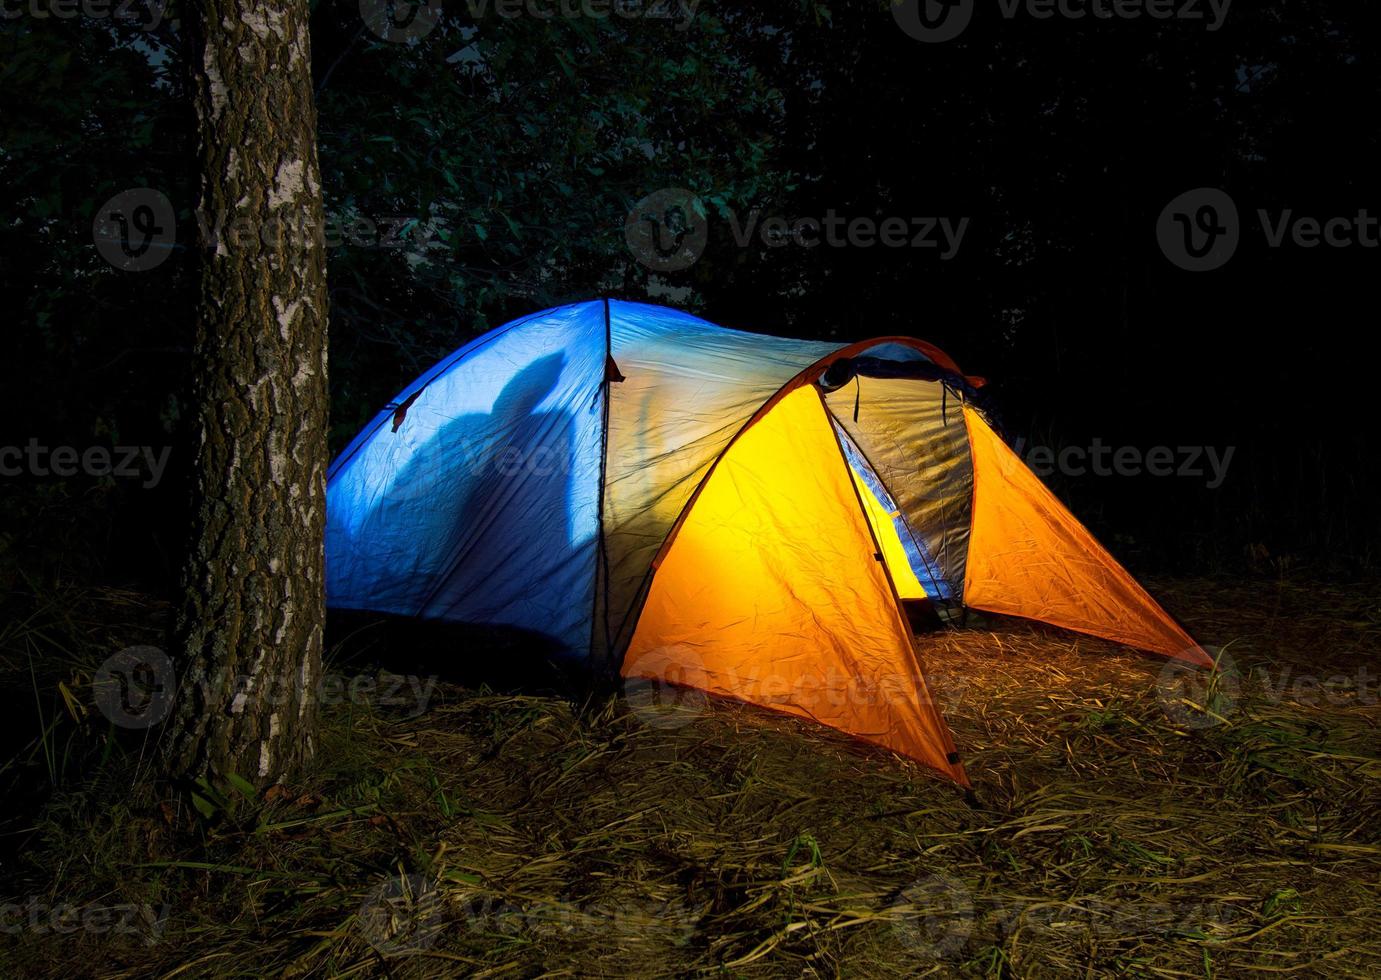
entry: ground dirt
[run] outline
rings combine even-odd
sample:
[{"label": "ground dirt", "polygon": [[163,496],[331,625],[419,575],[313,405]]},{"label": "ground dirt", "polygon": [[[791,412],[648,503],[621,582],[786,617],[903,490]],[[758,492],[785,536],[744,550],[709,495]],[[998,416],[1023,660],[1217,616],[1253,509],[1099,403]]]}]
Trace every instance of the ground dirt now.
[{"label": "ground dirt", "polygon": [[[1111,644],[1013,621],[981,621],[919,638],[922,655],[975,787],[972,798],[912,762],[803,721],[678,690],[639,689],[627,697],[581,699],[439,681],[416,715],[409,686],[328,705],[319,777],[299,787],[208,801],[209,817],[175,803],[148,810],[108,803],[119,791],[96,776],[79,792],[57,793],[27,838],[0,942],[0,974],[43,976],[744,976],[1243,976],[1262,974],[1368,978],[1381,972],[1381,708],[1381,601],[1373,590],[1267,583],[1155,582],[1152,589],[1233,669],[1217,686]],[[92,928],[92,909],[127,907],[125,927]]]}]

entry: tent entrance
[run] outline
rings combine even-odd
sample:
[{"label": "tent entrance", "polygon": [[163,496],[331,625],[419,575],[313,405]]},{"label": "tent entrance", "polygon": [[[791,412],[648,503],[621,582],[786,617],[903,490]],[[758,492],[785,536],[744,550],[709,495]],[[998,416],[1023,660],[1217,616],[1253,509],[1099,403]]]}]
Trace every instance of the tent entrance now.
[{"label": "tent entrance", "polygon": [[728,448],[695,502],[656,572],[623,664],[622,675],[679,683],[813,720],[911,756],[962,782],[966,781],[949,733],[932,701],[888,569],[865,512],[866,506],[815,386],[803,386],[787,395]]},{"label": "tent entrance", "polygon": [[899,505],[878,476],[867,458],[836,419],[830,418],[844,453],[861,502],[899,596],[903,600],[945,605],[954,601],[953,593],[941,574],[923,539],[914,532]]}]

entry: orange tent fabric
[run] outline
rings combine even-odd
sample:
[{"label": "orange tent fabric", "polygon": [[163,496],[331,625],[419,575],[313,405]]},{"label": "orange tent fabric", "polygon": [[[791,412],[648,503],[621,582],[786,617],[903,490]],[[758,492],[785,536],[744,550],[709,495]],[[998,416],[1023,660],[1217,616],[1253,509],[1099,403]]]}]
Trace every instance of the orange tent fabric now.
[{"label": "orange tent fabric", "polygon": [[794,390],[729,448],[710,477],[659,566],[623,664],[622,675],[683,684],[813,720],[906,754],[968,786],[952,739],[928,691],[911,635],[866,519],[849,470],[817,391],[809,387]]},{"label": "orange tent fabric", "polygon": [[1213,660],[1109,554],[972,408],[965,406],[964,415],[969,434],[974,470],[973,513],[964,591],[965,605],[993,612],[1030,618],[1210,667]]},{"label": "orange tent fabric", "polygon": [[820,722],[920,760],[961,783],[966,781],[950,735],[931,697],[900,598],[926,596],[947,621],[964,605],[1032,618],[1210,667],[1210,658],[1089,534],[967,404],[980,383],[930,345],[898,336],[842,343],[758,336],[717,326],[680,311],[613,299],[542,310],[475,339],[424,373],[381,410],[332,465],[327,486],[327,595],[333,606],[532,630],[593,670],[689,685]]}]

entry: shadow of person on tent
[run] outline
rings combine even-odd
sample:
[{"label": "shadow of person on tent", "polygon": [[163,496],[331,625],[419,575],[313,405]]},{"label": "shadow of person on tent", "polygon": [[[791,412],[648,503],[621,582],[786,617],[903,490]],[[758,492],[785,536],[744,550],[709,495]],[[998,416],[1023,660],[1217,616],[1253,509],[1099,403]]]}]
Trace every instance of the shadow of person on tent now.
[{"label": "shadow of person on tent", "polygon": [[[444,426],[435,443],[440,452],[458,451],[464,458],[465,480],[437,488],[440,494],[453,493],[451,529],[447,552],[448,578],[423,609],[423,615],[452,614],[465,609],[484,614],[465,619],[496,620],[517,601],[530,606],[554,577],[564,579],[571,556],[570,490],[575,416],[566,410],[539,411],[539,406],[557,389],[565,364],[565,354],[555,353],[534,360],[505,384],[488,416],[466,416]],[[540,621],[524,625],[541,628]]]},{"label": "shadow of person on tent", "polygon": [[[447,420],[398,475],[377,516],[396,533],[405,529],[408,554],[398,554],[397,574],[417,576],[416,615],[429,620],[441,618],[475,624],[510,623],[514,642],[544,660],[561,654],[560,633],[569,633],[575,608],[572,597],[588,575],[583,549],[572,541],[571,497],[572,467],[577,418],[573,410],[539,408],[559,386],[566,359],[560,352],[536,358],[505,383],[489,413],[470,413]],[[469,669],[471,660],[493,660],[493,644],[502,628],[481,627],[482,639],[469,629],[419,625],[408,629],[410,644],[431,632],[438,650],[448,650],[451,668]]]}]

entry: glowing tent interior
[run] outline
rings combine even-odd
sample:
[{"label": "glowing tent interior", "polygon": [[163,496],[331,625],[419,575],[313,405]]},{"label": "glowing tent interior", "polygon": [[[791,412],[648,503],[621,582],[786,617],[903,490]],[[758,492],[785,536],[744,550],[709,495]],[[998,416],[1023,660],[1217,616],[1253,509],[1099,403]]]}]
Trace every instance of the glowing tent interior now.
[{"label": "glowing tent interior", "polygon": [[540,630],[593,669],[680,683],[815,720],[910,756],[966,785],[958,753],[929,692],[903,601],[924,598],[942,613],[968,607],[1034,619],[1208,667],[1208,656],[1096,541],[997,436],[971,402],[975,386],[943,352],[921,341],[895,337],[849,344],[785,339],[725,329],[676,310],[622,301],[593,301],[543,311],[495,329],[454,352],[412,383],[367,425],[331,466],[328,476],[328,601],[332,606]]}]

